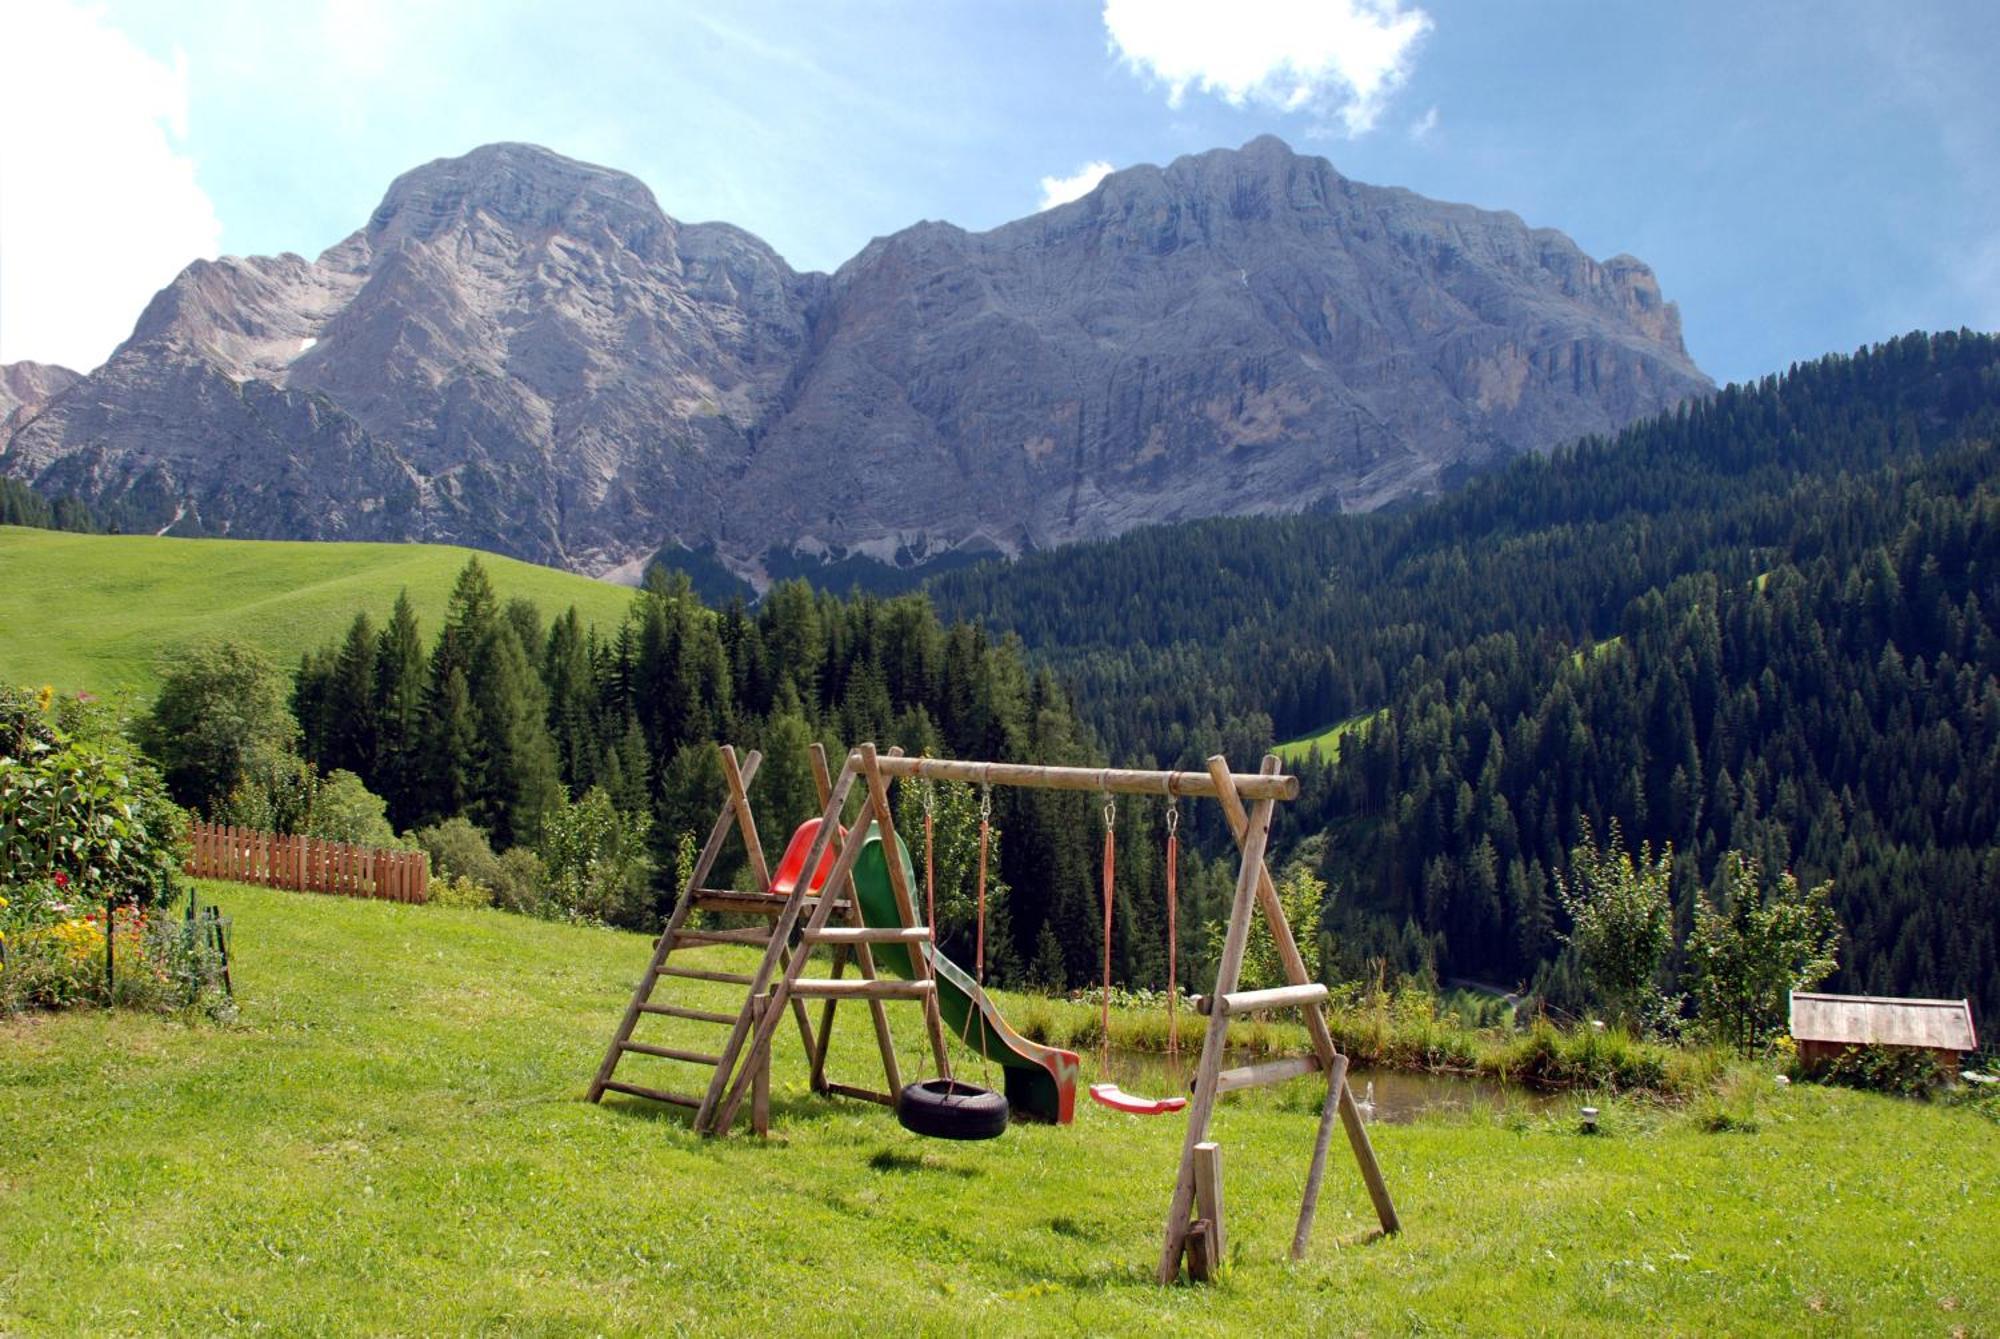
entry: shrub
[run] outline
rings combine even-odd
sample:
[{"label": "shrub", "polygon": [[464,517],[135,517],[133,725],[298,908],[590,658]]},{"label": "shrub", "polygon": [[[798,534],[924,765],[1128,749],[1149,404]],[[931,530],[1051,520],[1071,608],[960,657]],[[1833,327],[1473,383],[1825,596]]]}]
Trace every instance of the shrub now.
[{"label": "shrub", "polygon": [[1653,981],[1672,942],[1672,847],[1663,847],[1656,855],[1650,843],[1642,844],[1636,858],[1625,849],[1618,821],[1612,820],[1605,846],[1598,848],[1587,822],[1571,855],[1570,872],[1557,878],[1562,904],[1574,923],[1566,939],[1577,951],[1589,980],[1616,1020],[1637,1027],[1655,991]]},{"label": "shrub", "polygon": [[133,909],[116,915],[110,933],[116,972],[107,974],[107,933],[102,913],[65,900],[66,886],[50,880],[46,885],[17,888],[15,898],[0,897],[0,1009],[58,1008],[84,1002],[163,1010],[195,1007],[222,1018],[233,1009],[222,987],[221,957],[210,939],[212,921],[188,921],[165,908]]},{"label": "shrub", "polygon": [[1804,891],[1789,870],[1767,887],[1754,863],[1738,851],[1726,856],[1726,896],[1713,902],[1706,898],[1698,902],[1687,952],[1698,1016],[1713,1034],[1749,1055],[1763,1039],[1782,1027],[1790,991],[1814,988],[1836,969],[1839,923],[1831,905],[1831,881]]},{"label": "shrub", "polygon": [[644,816],[619,813],[604,788],[593,786],[581,799],[560,804],[546,819],[539,853],[546,870],[546,893],[542,906],[551,914],[578,920],[634,925],[643,921],[650,906],[650,861],[646,852],[647,822]]},{"label": "shrub", "polygon": [[523,914],[540,914],[545,898],[545,873],[542,860],[533,849],[515,846],[499,856],[496,880],[493,886],[495,901],[505,909]]},{"label": "shrub", "polygon": [[0,687],[0,885],[15,888],[16,915],[38,914],[37,903],[46,900],[100,905],[108,900],[146,904],[173,894],[186,856],[187,815],[168,799],[159,776],[101,716],[79,709],[58,714],[62,725],[48,718],[52,695]]},{"label": "shrub", "polygon": [[386,816],[386,800],[368,790],[360,777],[351,771],[335,770],[318,783],[304,830],[308,836],[384,849],[398,845],[396,835]]},{"label": "shrub", "polygon": [[429,887],[429,901],[436,906],[459,909],[491,907],[495,902],[494,890],[463,875],[434,878]]},{"label": "shrub", "polygon": [[[1303,841],[1298,855],[1285,867],[1274,886],[1310,979],[1319,980],[1321,969],[1321,930],[1328,903],[1328,886],[1315,872],[1325,850],[1324,834]],[[1239,977],[1239,988],[1246,990],[1271,988],[1289,984],[1270,926],[1263,916],[1253,917]],[[1220,961],[1227,928],[1225,920],[1212,920],[1206,926],[1207,961]]]},{"label": "shrub", "polygon": [[1869,1044],[1844,1048],[1830,1060],[1800,1064],[1800,1076],[1826,1083],[1908,1097],[1927,1097],[1953,1079],[1953,1068],[1932,1052],[1920,1049]]},{"label": "shrub", "polygon": [[501,862],[492,849],[485,832],[460,815],[416,831],[410,837],[429,855],[433,876],[441,878],[461,875],[492,890],[502,879]]}]

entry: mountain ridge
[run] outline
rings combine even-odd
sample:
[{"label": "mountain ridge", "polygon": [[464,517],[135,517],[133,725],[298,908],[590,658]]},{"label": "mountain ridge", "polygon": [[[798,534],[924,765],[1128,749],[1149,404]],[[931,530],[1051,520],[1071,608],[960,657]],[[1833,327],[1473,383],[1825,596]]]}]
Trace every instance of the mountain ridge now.
[{"label": "mountain ridge", "polygon": [[770,552],[915,562],[951,551],[1013,554],[1187,516],[1372,506],[1436,488],[1448,472],[1614,428],[1711,388],[1681,344],[1678,313],[1641,261],[1591,259],[1555,229],[1530,229],[1518,217],[1358,183],[1269,137],[1111,174],[1082,199],[978,233],[930,220],[873,240],[831,274],[794,271],[771,246],[735,225],[674,220],[639,179],[522,144],[492,144],[400,174],[361,228],[309,261],[296,254],[194,262],[155,298],[110,361],[0,432],[0,467],[49,493],[74,492],[135,528],[287,538],[418,539],[463,543],[599,574],[676,543],[707,548],[754,580]]}]

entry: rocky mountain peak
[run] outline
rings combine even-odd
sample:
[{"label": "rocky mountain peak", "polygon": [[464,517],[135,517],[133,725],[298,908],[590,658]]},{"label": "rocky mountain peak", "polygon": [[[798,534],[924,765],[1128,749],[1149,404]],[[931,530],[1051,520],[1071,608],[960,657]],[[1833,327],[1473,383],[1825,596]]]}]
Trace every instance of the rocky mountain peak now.
[{"label": "rocky mountain peak", "polygon": [[447,232],[499,225],[529,240],[561,232],[595,241],[612,240],[627,250],[654,259],[671,247],[675,224],[660,207],[649,188],[628,174],[571,159],[534,145],[498,142],[457,157],[436,160],[398,176],[363,229],[371,248],[386,249],[404,240],[429,241]]},{"label": "rocky mountain peak", "polygon": [[82,375],[64,367],[25,360],[9,364],[0,364],[0,452],[4,452],[5,446],[15,430],[36,414],[47,404],[79,381]]},{"label": "rocky mountain peak", "polygon": [[161,293],[111,362],[0,443],[0,468],[122,511],[128,524],[250,536],[449,539],[593,572],[624,569],[672,541],[706,547],[753,580],[813,556],[922,560],[956,549],[1016,552],[1189,516],[1385,504],[1494,459],[1613,429],[1709,389],[1649,268],[1627,255],[1597,262],[1560,233],[1503,214],[1364,184],[1268,135],[1244,145],[1116,171],[1081,199],[981,233],[930,220],[872,242],[831,276],[796,273],[759,238],[727,223],[677,223],[636,178],[524,144],[494,144],[404,172],[361,228],[311,262],[291,254],[194,263]]}]

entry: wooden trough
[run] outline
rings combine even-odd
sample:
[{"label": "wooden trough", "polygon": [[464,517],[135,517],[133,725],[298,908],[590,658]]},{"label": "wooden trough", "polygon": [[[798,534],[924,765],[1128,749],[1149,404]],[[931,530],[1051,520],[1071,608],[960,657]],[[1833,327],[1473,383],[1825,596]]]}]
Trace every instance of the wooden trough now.
[{"label": "wooden trough", "polygon": [[1810,1065],[1829,1063],[1851,1048],[1869,1046],[1931,1051],[1940,1063],[1956,1068],[1978,1047],[1968,1000],[1878,997],[1792,992],[1790,998],[1790,1031],[1802,1061]]}]

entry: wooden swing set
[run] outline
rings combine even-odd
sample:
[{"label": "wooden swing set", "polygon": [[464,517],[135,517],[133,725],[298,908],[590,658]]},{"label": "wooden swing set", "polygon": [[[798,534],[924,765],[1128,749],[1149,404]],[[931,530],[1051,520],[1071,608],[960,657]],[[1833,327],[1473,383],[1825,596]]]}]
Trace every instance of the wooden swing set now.
[{"label": "wooden swing set", "polygon": [[[756,1132],[768,1129],[769,1054],[785,1013],[795,1017],[811,1066],[812,1091],[895,1105],[903,1086],[884,1003],[921,1002],[938,1072],[950,1086],[950,1058],[929,951],[933,927],[920,922],[909,878],[902,866],[887,787],[892,780],[937,781],[1129,795],[1216,799],[1240,850],[1241,862],[1213,990],[1194,1004],[1207,1021],[1156,1277],[1163,1284],[1178,1278],[1185,1258],[1193,1278],[1210,1278],[1224,1260],[1220,1149],[1207,1135],[1218,1097],[1233,1092],[1323,1073],[1328,1084],[1291,1247],[1294,1259],[1305,1255],[1336,1121],[1343,1127],[1384,1233],[1399,1231],[1399,1220],[1346,1077],[1349,1062],[1335,1045],[1322,1011],[1328,988],[1309,977],[1265,861],[1275,805],[1297,797],[1298,783],[1268,754],[1259,773],[1235,774],[1219,754],[1201,772],[1078,768],[912,757],[862,744],[848,754],[837,777],[829,778],[825,754],[815,744],[812,761],[822,814],[803,826],[775,877],[766,864],[747,791],[761,757],[720,748],[727,796],[588,1092],[593,1102],[609,1091],[691,1107],[698,1132],[725,1135],[748,1099]],[[847,998],[868,1003],[888,1092],[831,1082],[824,1074],[835,1006]],[[1228,1026],[1233,1017],[1287,1008],[1300,1009],[1312,1044],[1310,1054],[1223,1069]],[[866,926],[852,875],[866,843],[840,827],[854,785],[864,787],[863,818],[878,825],[901,926]],[[621,1058],[635,1053],[713,1067],[713,1076],[700,1097],[616,1080]],[[721,1051],[707,1054],[637,1042],[632,1033],[648,1014],[731,1026]],[[652,996],[663,977],[744,986],[745,1003],[735,1016],[657,1001]],[[1288,985],[1258,991],[1237,989],[1253,917],[1260,912],[1270,930]],[[762,946],[764,955],[754,973],[735,973],[676,966],[669,961],[674,949],[716,943]],[[732,830],[741,836],[757,891],[718,890],[704,886]],[[688,919],[697,908],[768,916],[770,929],[691,930]],[[912,969],[907,980],[878,977],[872,952],[893,945],[906,952]],[[832,975],[808,978],[804,968],[817,945],[833,950]],[[803,1000],[825,1001],[818,1028],[808,1019]],[[850,957],[859,978],[841,977]],[[1110,840],[1106,841],[1107,899],[1110,881]]]}]

